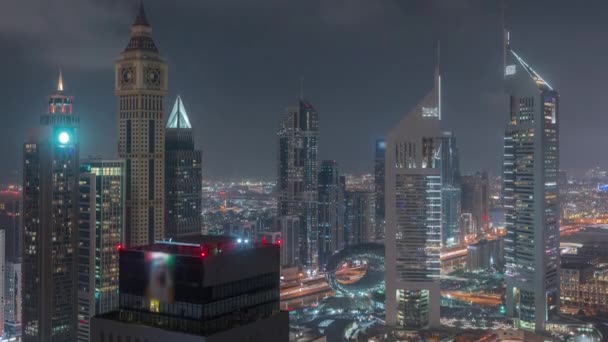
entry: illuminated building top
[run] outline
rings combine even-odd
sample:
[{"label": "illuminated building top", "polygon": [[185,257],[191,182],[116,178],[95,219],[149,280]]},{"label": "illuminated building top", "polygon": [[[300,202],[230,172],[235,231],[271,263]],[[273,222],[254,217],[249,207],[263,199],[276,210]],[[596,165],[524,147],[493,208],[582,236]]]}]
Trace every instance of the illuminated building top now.
[{"label": "illuminated building top", "polygon": [[73,106],[73,97],[64,95],[64,91],[62,73],[60,69],[59,71],[58,84],[56,93],[49,96],[48,109],[47,113],[50,114],[72,114]]},{"label": "illuminated building top", "polygon": [[192,127],[185,108],[182,101],[181,97],[178,95],[171,113],[167,124],[167,128],[180,128],[191,129]]}]

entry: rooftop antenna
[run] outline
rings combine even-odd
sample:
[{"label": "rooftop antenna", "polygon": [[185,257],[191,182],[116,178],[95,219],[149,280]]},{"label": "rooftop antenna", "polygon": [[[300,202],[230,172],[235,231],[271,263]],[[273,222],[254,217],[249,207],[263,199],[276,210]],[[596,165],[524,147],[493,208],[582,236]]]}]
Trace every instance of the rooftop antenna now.
[{"label": "rooftop antenna", "polygon": [[302,75],[300,79],[299,95],[299,99],[302,100],[304,99],[304,78]]},{"label": "rooftop antenna", "polygon": [[61,67],[60,66],[59,69],[58,86],[57,89],[60,94],[61,93],[63,92],[64,88],[63,88],[62,71]]}]

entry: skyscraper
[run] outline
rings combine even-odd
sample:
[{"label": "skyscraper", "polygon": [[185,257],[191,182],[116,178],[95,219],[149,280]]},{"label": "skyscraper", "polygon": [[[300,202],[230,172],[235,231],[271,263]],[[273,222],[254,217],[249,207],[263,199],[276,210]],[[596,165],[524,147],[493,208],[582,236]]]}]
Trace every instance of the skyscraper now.
[{"label": "skyscraper", "polygon": [[373,241],[375,238],[375,221],[375,193],[371,191],[355,190],[349,190],[345,192],[345,225],[346,237],[345,235],[346,245],[350,246]]},{"label": "skyscraper", "polygon": [[386,143],[384,139],[377,139],[375,146],[374,182],[375,198],[375,226],[374,239],[381,240],[385,237],[385,165]]},{"label": "skyscraper", "polygon": [[288,108],[288,112],[281,121],[278,133],[278,180],[277,184],[278,200],[278,216],[285,216],[296,215],[300,217],[300,229],[298,235],[297,251],[299,264],[309,267],[317,266],[319,233],[317,221],[318,185],[318,114],[315,108],[306,100],[300,99],[297,107]]},{"label": "skyscraper", "polygon": [[119,264],[117,248],[121,245],[124,219],[124,162],[120,160],[107,160],[93,159],[81,162],[79,187],[80,197],[78,264],[78,341],[88,342],[90,338],[90,321],[93,316],[118,309]]},{"label": "skyscraper", "polygon": [[[0,228],[0,273],[2,276],[0,280],[0,303],[6,305],[5,298],[6,274],[6,256],[5,258],[6,252],[6,230]],[[0,310],[0,336],[4,336],[5,322],[5,310]]]},{"label": "skyscraper", "polygon": [[202,154],[200,150],[195,149],[192,127],[182,100],[178,95],[166,126],[165,157],[166,231],[166,237],[173,238],[191,235],[200,235],[202,230],[201,211],[202,189],[202,170],[201,166]]},{"label": "skyscraper", "polygon": [[300,228],[301,227],[299,215],[288,215],[286,216],[281,216],[277,218],[277,223],[280,228],[282,241],[281,242],[281,255],[280,253],[281,266],[296,266],[300,264],[299,261],[298,247]]},{"label": "skyscraper", "polygon": [[23,315],[22,325],[24,341],[67,341],[76,339],[77,275],[77,235],[78,211],[79,138],[78,134],[79,118],[72,110],[73,98],[64,94],[62,79],[60,73],[57,93],[49,97],[47,114],[41,116],[40,125],[24,146],[23,187],[23,255],[22,273]]},{"label": "skyscraper", "polygon": [[152,29],[147,20],[142,3],[137,16],[131,28],[131,37],[119,60],[115,64],[115,93],[118,98],[119,109],[118,113],[119,131],[118,154],[126,161],[126,184],[125,245],[130,246],[145,245],[163,238],[165,233],[164,202],[164,178],[165,168],[164,164],[165,134],[164,100],[167,93],[168,82],[167,77],[167,65],[160,55],[152,37]]},{"label": "skyscraper", "polygon": [[449,247],[457,245],[461,243],[460,221],[461,207],[461,193],[460,180],[459,155],[456,143],[456,139],[452,132],[443,132],[441,138],[441,178],[442,184],[441,188],[442,200],[442,235],[441,233],[442,246]]},{"label": "skyscraper", "polygon": [[439,325],[440,297],[439,286],[441,231],[441,135],[440,131],[441,109],[441,78],[437,67],[433,89],[388,133],[386,157],[386,201],[386,324],[412,330]]},{"label": "skyscraper", "polygon": [[22,208],[22,193],[17,185],[12,185],[0,191],[0,229],[4,230],[6,243],[0,248],[5,247],[4,295],[4,334],[7,338],[21,335],[21,262],[22,218],[21,214]]},{"label": "skyscraper", "polygon": [[503,166],[503,195],[506,212],[506,223],[505,252],[507,290],[506,296],[507,314],[513,318],[517,327],[530,330],[544,331],[546,322],[550,315],[559,311],[560,286],[559,273],[560,264],[559,245],[560,238],[559,225],[558,177],[559,163],[559,94],[512,49],[507,34],[505,41],[505,77],[510,104],[508,122],[505,132]]},{"label": "skyscraper", "polygon": [[472,175],[466,175],[462,177],[461,186],[461,213],[469,213],[472,215],[474,228],[477,232],[482,233],[488,228],[489,220],[489,180],[487,172],[478,172]]},{"label": "skyscraper", "polygon": [[331,254],[343,248],[344,244],[344,193],[340,184],[340,176],[337,163],[333,160],[324,160],[321,164],[318,181],[318,205],[319,243],[319,266],[323,266]]}]

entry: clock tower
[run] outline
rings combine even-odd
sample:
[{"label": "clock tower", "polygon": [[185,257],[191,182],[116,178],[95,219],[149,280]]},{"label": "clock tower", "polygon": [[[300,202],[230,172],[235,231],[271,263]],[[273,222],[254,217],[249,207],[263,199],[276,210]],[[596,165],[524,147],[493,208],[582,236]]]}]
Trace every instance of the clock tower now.
[{"label": "clock tower", "polygon": [[152,29],[146,17],[142,1],[139,8],[139,12],[131,28],[131,36],[127,46],[115,63],[115,94],[118,98],[118,155],[125,160],[125,222],[123,238],[126,247],[150,244],[157,240],[164,238],[164,158],[164,148],[165,140],[164,125],[165,119],[164,104],[168,86],[167,75],[167,66],[160,54],[152,38]]}]

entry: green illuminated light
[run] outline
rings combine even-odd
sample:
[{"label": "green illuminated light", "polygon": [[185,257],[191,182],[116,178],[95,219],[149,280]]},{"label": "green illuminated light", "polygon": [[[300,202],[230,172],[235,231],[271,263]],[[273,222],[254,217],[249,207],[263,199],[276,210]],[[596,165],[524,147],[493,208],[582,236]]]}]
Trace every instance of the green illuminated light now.
[{"label": "green illuminated light", "polygon": [[64,131],[63,131],[59,133],[58,138],[59,143],[64,145],[70,142],[70,136],[68,132]]}]

